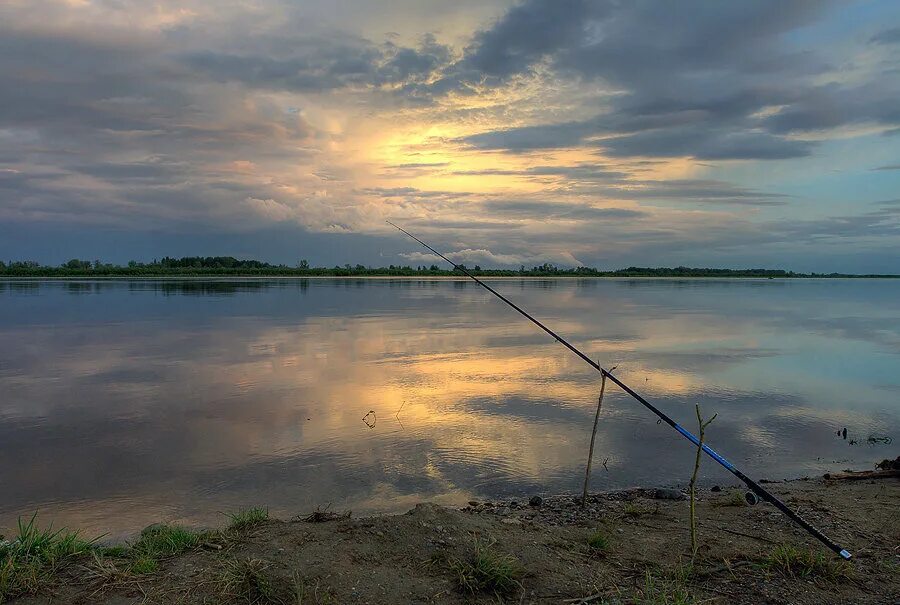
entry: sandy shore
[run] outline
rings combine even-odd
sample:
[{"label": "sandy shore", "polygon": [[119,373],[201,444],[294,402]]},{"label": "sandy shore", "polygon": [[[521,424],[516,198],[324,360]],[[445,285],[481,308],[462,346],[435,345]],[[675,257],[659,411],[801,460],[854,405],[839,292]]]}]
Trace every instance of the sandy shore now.
[{"label": "sandy shore", "polygon": [[591,495],[585,508],[573,496],[555,496],[536,501],[474,502],[460,511],[423,503],[403,515],[357,518],[331,513],[299,516],[292,521],[258,520],[239,527],[204,533],[181,553],[159,557],[155,570],[134,570],[134,553],[114,549],[63,564],[36,594],[13,601],[19,603],[182,604],[227,603],[339,604],[470,603],[742,603],[753,604],[900,603],[900,481],[890,478],[861,481],[798,480],[767,485],[773,492],[854,554],[853,563],[844,564],[766,503],[748,507],[736,486],[698,493],[699,553],[691,566],[687,501],[674,494],[639,489]]}]

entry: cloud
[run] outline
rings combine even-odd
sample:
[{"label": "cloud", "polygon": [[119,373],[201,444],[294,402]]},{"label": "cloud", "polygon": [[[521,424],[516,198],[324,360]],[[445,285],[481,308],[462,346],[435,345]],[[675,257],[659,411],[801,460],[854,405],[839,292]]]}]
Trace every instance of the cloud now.
[{"label": "cloud", "polygon": [[423,200],[435,198],[440,198],[451,199],[465,197],[471,195],[469,192],[433,190],[423,190],[413,187],[395,187],[391,188],[377,187],[371,187],[359,190],[364,194],[377,196],[383,198],[393,198],[416,199]]},{"label": "cloud", "polygon": [[567,166],[539,165],[520,169],[498,169],[458,170],[453,172],[454,175],[467,176],[514,176],[527,178],[534,177],[556,177],[574,181],[617,181],[626,177],[628,173],[602,165],[590,164],[579,164],[581,165]]},{"label": "cloud", "polygon": [[[493,253],[490,249],[475,249],[468,248],[446,253],[447,257],[458,264],[475,265],[483,265],[487,267],[517,267],[522,264],[529,264],[549,262],[570,266],[581,266],[581,263],[570,254],[564,253],[554,255],[550,258],[527,255]],[[399,254],[410,261],[430,264],[435,263],[443,263],[442,259],[430,253],[411,252]]]},{"label": "cloud", "polygon": [[900,126],[900,81],[889,11],[880,6],[859,12],[832,2],[764,0],[752,3],[550,0],[375,3],[271,0],[244,2],[101,0],[87,3],[37,0],[0,3],[0,221],[5,233],[34,232],[42,225],[78,225],[78,230],[117,229],[124,243],[135,230],[181,233],[335,233],[333,252],[349,263],[387,243],[385,259],[402,250],[387,234],[386,217],[411,225],[451,251],[489,251],[530,263],[621,260],[628,264],[714,253],[753,259],[764,248],[776,259],[806,253],[810,259],[856,255],[883,267],[898,239],[892,206],[866,201],[890,198],[889,163],[853,205],[839,194],[853,184],[828,169],[859,175],[854,158],[883,158]]},{"label": "cloud", "polygon": [[900,43],[900,27],[895,27],[893,28],[886,29],[874,35],[870,38],[870,42],[874,44],[895,44]]},{"label": "cloud", "polygon": [[259,199],[248,197],[245,201],[253,210],[257,214],[269,220],[276,222],[285,221],[290,219],[295,216],[294,210],[284,204],[271,199]]},{"label": "cloud", "polygon": [[480,150],[505,150],[514,152],[571,147],[578,145],[597,128],[595,121],[574,121],[567,122],[527,126],[485,132],[466,136],[458,139],[459,142]]},{"label": "cloud", "polygon": [[890,126],[900,124],[900,109],[895,99],[900,95],[900,83],[888,80],[876,83],[871,82],[859,87],[847,87],[834,84],[809,89],[789,106],[782,109],[762,121],[763,127],[776,134],[788,134],[833,129],[850,124],[872,123],[877,125]]},{"label": "cloud", "polygon": [[579,203],[527,201],[511,201],[497,200],[484,202],[482,206],[488,215],[514,219],[553,220],[588,220],[629,221],[650,215],[645,212],[634,209],[610,207],[594,207]]},{"label": "cloud", "polygon": [[447,162],[435,162],[433,163],[410,163],[390,165],[386,168],[393,169],[408,169],[431,168],[440,168],[448,166],[450,164]]},{"label": "cloud", "polygon": [[478,32],[474,38],[458,68],[465,72],[477,73],[482,77],[494,77],[503,78],[524,72],[545,57],[555,52],[573,39],[582,39],[589,26],[588,20],[607,10],[604,2],[596,2],[589,0],[528,0],[512,7],[489,28]]},{"label": "cloud", "polygon": [[295,36],[287,46],[276,45],[240,52],[221,50],[200,50],[182,54],[176,59],[191,71],[219,82],[238,82],[249,87],[273,90],[317,93],[351,87],[373,87],[410,82],[427,76],[450,58],[450,48],[436,42],[434,35],[425,35],[418,48],[396,46],[392,42],[379,47],[366,39],[347,36]]},{"label": "cloud", "polygon": [[634,180],[619,186],[611,186],[598,190],[609,196],[622,199],[665,201],[670,200],[684,202],[749,205],[760,206],[781,206],[787,204],[788,195],[764,192],[735,185],[727,182],[711,179],[671,179],[669,180]]},{"label": "cloud", "polygon": [[[543,64],[582,80],[596,80],[616,90],[604,111],[588,119],[526,125],[466,135],[458,141],[475,149],[520,152],[597,145],[614,157],[692,157],[704,160],[776,160],[809,156],[817,142],[786,135],[832,129],[855,123],[873,123],[886,128],[900,125],[900,115],[893,100],[900,94],[895,80],[874,77],[857,86],[836,83],[816,84],[829,65],[811,53],[795,51],[783,41],[788,31],[814,23],[828,12],[830,2],[760,2],[747,4],[694,2],[665,5],[648,2],[621,3],[574,3],[562,11],[551,0],[530,0],[512,9],[491,28],[477,36],[459,66],[481,65],[480,73],[506,78],[527,73]],[[537,34],[530,25],[541,17],[553,20],[546,35]]]}]

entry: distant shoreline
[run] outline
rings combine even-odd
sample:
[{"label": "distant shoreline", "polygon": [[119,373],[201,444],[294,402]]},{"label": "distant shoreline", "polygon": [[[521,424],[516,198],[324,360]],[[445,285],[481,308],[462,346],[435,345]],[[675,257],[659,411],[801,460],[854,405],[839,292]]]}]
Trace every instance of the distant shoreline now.
[{"label": "distant shoreline", "polygon": [[477,264],[469,267],[462,264],[446,270],[437,265],[393,265],[376,267],[359,264],[347,264],[330,267],[312,265],[305,259],[292,266],[249,259],[239,259],[229,256],[188,257],[174,258],[166,256],[148,263],[131,261],[126,266],[94,260],[72,259],[60,265],[46,265],[33,261],[0,261],[0,278],[203,278],[212,277],[245,278],[460,278],[467,274],[487,278],[752,278],[756,279],[799,278],[900,278],[900,274],[801,273],[788,270],[753,267],[739,269],[683,266],[668,267],[630,266],[611,270],[588,266],[562,267],[547,263],[530,267],[522,265],[517,269],[483,268]]},{"label": "distant shoreline", "polygon": [[[387,279],[400,280],[465,281],[471,278],[461,274],[449,275],[409,275],[377,274],[356,275],[332,274],[299,275],[295,274],[218,273],[138,275],[122,274],[33,275],[7,274],[0,273],[0,281],[127,281],[248,280],[301,280],[305,279],[326,280],[342,279],[365,280],[382,280]],[[572,280],[686,280],[778,280],[782,281],[819,280],[885,280],[900,279],[900,275],[832,274],[797,274],[789,276],[729,275],[555,275],[496,275],[482,272],[472,273],[480,278],[494,280],[545,280],[549,279]]]},{"label": "distant shoreline", "polygon": [[[283,275],[171,275],[149,276],[108,275],[104,276],[0,276],[0,282],[70,282],[87,281],[110,282],[138,281],[155,282],[220,281],[290,281],[313,280],[319,281],[344,280],[382,281],[386,280],[407,281],[437,281],[458,282],[471,280],[465,276],[405,276],[383,275],[350,276],[328,275],[303,276]],[[749,276],[579,276],[478,276],[482,279],[493,281],[542,281],[546,280],[577,281],[581,280],[614,281],[677,281],[681,280],[700,281],[796,281],[887,280],[900,279],[900,275],[869,276],[863,275],[842,275],[838,276],[788,277],[773,278]]]}]

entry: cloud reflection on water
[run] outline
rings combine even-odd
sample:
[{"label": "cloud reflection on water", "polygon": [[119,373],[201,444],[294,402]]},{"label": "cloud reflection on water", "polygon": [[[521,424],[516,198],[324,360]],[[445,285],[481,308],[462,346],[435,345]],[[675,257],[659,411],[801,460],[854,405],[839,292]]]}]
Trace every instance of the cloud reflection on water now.
[{"label": "cloud reflection on water", "polygon": [[[599,383],[595,373],[480,290],[465,282],[398,280],[287,280],[270,282],[0,282],[0,378],[5,396],[0,408],[0,472],[5,486],[0,504],[0,526],[38,508],[58,523],[122,535],[157,519],[219,524],[218,512],[258,503],[285,517],[327,503],[359,512],[400,510],[425,497],[456,504],[477,497],[577,489]],[[504,281],[498,286],[606,364],[619,364],[617,375],[691,427],[694,403],[719,416],[710,430],[710,442],[753,475],[786,476],[822,471],[838,460],[866,464],[888,452],[876,447],[850,448],[832,434],[843,425],[859,436],[897,432],[898,327],[900,284],[893,282],[738,282],[655,280],[589,281]],[[690,471],[692,452],[680,438],[615,390],[605,402],[597,446],[598,460],[610,459],[595,472],[594,487],[682,482]],[[707,480],[729,480],[709,463],[703,468]],[[375,409],[377,425],[370,430],[360,418]],[[848,377],[834,376],[833,367],[846,367]]]}]

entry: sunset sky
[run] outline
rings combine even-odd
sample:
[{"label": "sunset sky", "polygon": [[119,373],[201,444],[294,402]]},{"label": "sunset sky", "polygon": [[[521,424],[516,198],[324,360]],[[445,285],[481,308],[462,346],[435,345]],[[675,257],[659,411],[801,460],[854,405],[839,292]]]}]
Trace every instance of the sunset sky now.
[{"label": "sunset sky", "polygon": [[231,255],[285,263],[389,265],[434,262],[384,222],[392,219],[468,263],[515,267],[546,262],[614,268],[631,265],[667,266],[776,267],[807,271],[900,272],[900,1],[720,1],[440,0],[3,0],[0,4],[0,258],[58,263],[73,257],[122,262],[171,255]]}]

